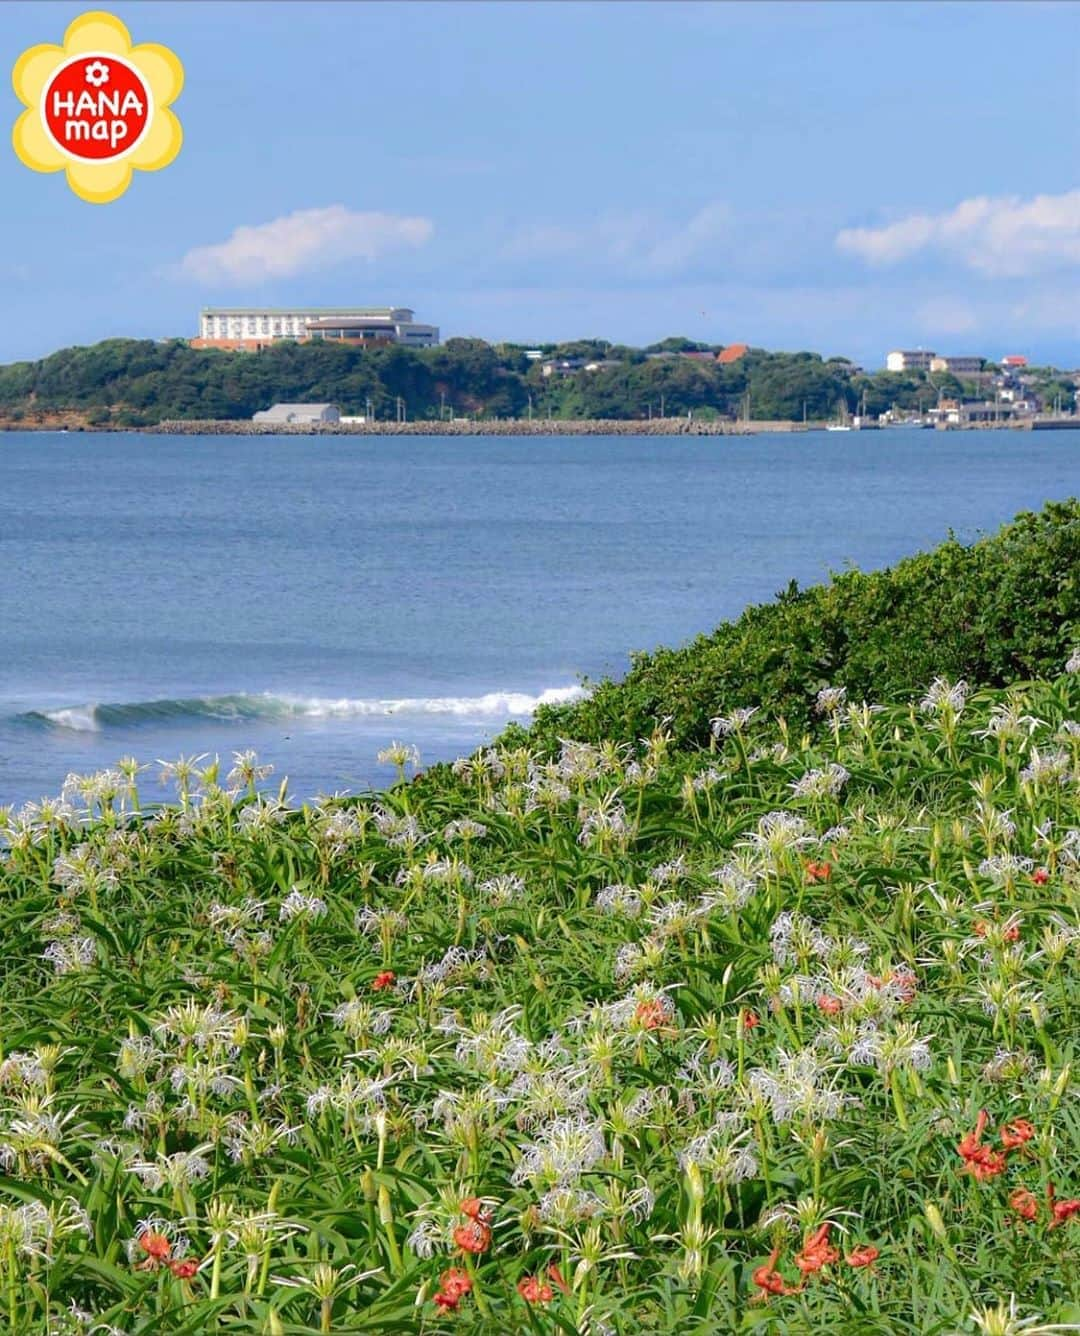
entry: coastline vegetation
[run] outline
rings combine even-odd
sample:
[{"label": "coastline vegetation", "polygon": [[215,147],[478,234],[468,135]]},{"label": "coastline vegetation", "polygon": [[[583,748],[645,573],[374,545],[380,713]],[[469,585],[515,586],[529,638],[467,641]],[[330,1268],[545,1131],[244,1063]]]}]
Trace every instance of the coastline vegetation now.
[{"label": "coastline vegetation", "polygon": [[[946,374],[861,372],[844,359],[752,349],[730,365],[677,355],[709,348],[678,337],[640,350],[591,339],[542,348],[546,359],[598,364],[599,369],[544,376],[540,362],[528,360],[525,347],[455,337],[433,350],[394,346],[366,349],[323,342],[281,342],[254,354],[193,349],[182,339],[161,341],[116,339],[60,351],[40,360],[0,366],[0,417],[8,423],[33,425],[66,413],[93,427],[148,427],[164,420],[243,420],[276,402],[335,402],[348,414],[373,413],[381,421],[396,419],[399,403],[411,422],[450,417],[636,420],[662,416],[770,421],[829,420],[842,413],[926,410],[942,396],[974,394],[974,387]],[[1037,386],[1048,402],[1073,403],[1073,385],[1047,369]]]},{"label": "coastline vegetation", "polygon": [[[1080,654],[1067,648],[1078,513],[1073,501],[1027,517],[973,550],[949,544],[843,605],[864,620],[831,660],[784,660],[794,595],[751,622],[764,646],[739,677],[715,667],[649,698],[632,675],[626,704],[556,716],[596,738],[555,731],[555,715],[458,763],[420,775],[410,746],[388,749],[400,781],[387,792],[294,805],[252,754],[165,763],[176,803],[147,810],[136,761],[68,781],[61,796],[3,815],[0,917],[6,948],[0,984],[0,1309],[11,1333],[593,1333],[982,1333],[1011,1336],[1080,1322],[1080,1130],[1076,1068],[1080,883]],[[984,684],[935,671],[905,696],[906,678],[985,642]],[[911,641],[897,636],[891,613],[908,618]]]},{"label": "coastline vegetation", "polygon": [[704,746],[718,703],[751,701],[782,717],[796,733],[815,722],[815,693],[832,682],[844,682],[855,697],[891,702],[908,697],[939,674],[997,686],[1054,673],[1080,634],[1080,503],[1075,498],[1020,515],[996,533],[965,545],[954,536],[934,549],[875,572],[843,571],[827,583],[800,589],[794,581],[771,602],[748,607],[741,616],[682,646],[636,654],[624,679],[589,683],[589,696],[572,704],[540,707],[529,732],[513,726],[506,739],[554,752],[563,736],[596,743],[606,738],[632,739],[643,736],[664,717],[677,744]]}]

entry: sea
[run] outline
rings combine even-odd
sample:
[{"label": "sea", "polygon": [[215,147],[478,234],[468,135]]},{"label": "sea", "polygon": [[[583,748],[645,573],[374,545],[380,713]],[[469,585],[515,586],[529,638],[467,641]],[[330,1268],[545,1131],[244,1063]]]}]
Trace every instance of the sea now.
[{"label": "sea", "polygon": [[180,756],[220,756],[224,774],[237,751],[254,748],[296,798],[370,788],[393,777],[376,755],[393,740],[417,746],[423,765],[467,753],[543,703],[574,699],[593,679],[624,674],[632,652],[685,641],[797,581],[810,584],[851,566],[876,569],[955,534],[965,541],[994,530],[1019,511],[1076,493],[1080,482],[1080,432],[890,430],[725,437],[181,437],[146,434],[4,433],[0,448],[0,804],[17,804],[57,793],[70,773],[85,774],[132,755],[151,767],[140,785],[145,797],[164,797],[157,764]]}]

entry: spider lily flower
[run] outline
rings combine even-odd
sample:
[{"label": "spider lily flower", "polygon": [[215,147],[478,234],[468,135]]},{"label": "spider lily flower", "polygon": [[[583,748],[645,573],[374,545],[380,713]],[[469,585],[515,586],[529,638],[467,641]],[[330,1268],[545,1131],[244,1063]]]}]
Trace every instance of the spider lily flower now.
[{"label": "spider lily flower", "polygon": [[834,715],[838,713],[845,703],[847,694],[847,688],[842,686],[836,687],[828,686],[819,690],[815,699],[815,711],[821,715]]},{"label": "spider lily flower", "polygon": [[815,800],[837,797],[850,778],[850,773],[846,768],[835,762],[831,762],[823,768],[811,770],[789,785],[794,797]]},{"label": "spider lily flower", "polygon": [[714,738],[719,739],[732,735],[741,736],[746,730],[751,721],[759,712],[759,707],[737,707],[726,716],[718,716],[710,719],[710,730]]},{"label": "spider lily flower", "polygon": [[289,922],[297,919],[303,922],[313,922],[325,916],[328,911],[326,900],[316,896],[307,896],[299,888],[294,886],[280,906],[279,919],[283,922]]},{"label": "spider lily flower", "polygon": [[1038,1315],[1020,1318],[1015,1294],[1007,1304],[1002,1302],[995,1306],[976,1309],[969,1315],[969,1319],[983,1336],[1048,1336],[1053,1333],[1077,1330],[1076,1324],[1044,1324]]},{"label": "spider lily flower", "polygon": [[233,753],[234,764],[226,778],[226,784],[252,787],[258,782],[270,776],[274,770],[274,766],[270,764],[259,764],[257,752],[250,749]]},{"label": "spider lily flower", "polygon": [[881,1256],[878,1248],[872,1245],[859,1245],[844,1257],[846,1264],[854,1268],[862,1268],[869,1267]]},{"label": "spider lily flower", "polygon": [[933,682],[919,703],[919,707],[922,712],[954,720],[959,717],[965,707],[970,691],[968,684],[962,679],[953,684],[943,677],[937,677]]}]

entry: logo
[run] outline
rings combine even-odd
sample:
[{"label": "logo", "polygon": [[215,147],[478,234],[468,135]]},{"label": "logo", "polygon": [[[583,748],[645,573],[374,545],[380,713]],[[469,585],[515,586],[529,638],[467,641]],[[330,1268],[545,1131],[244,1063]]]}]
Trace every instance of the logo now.
[{"label": "logo", "polygon": [[103,204],[119,198],[130,186],[134,170],[156,171],[170,164],[181,150],[182,132],[179,120],[169,108],[183,87],[183,66],[172,51],[158,44],[132,45],[127,26],[106,12],[89,12],[74,20],[65,33],[63,46],[44,44],[27,49],[16,62],[12,76],[15,93],[26,109],[14,124],[13,145],[18,158],[31,170],[48,174],[64,170],[70,190],[87,202]]}]

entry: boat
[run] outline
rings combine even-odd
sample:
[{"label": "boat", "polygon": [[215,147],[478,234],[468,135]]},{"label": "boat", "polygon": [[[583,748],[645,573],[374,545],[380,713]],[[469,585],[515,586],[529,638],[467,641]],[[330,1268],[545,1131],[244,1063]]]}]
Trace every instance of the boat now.
[{"label": "boat", "polygon": [[826,431],[840,431],[847,432],[854,429],[850,421],[846,403],[841,399],[838,406],[838,420],[833,423],[826,424]]}]

